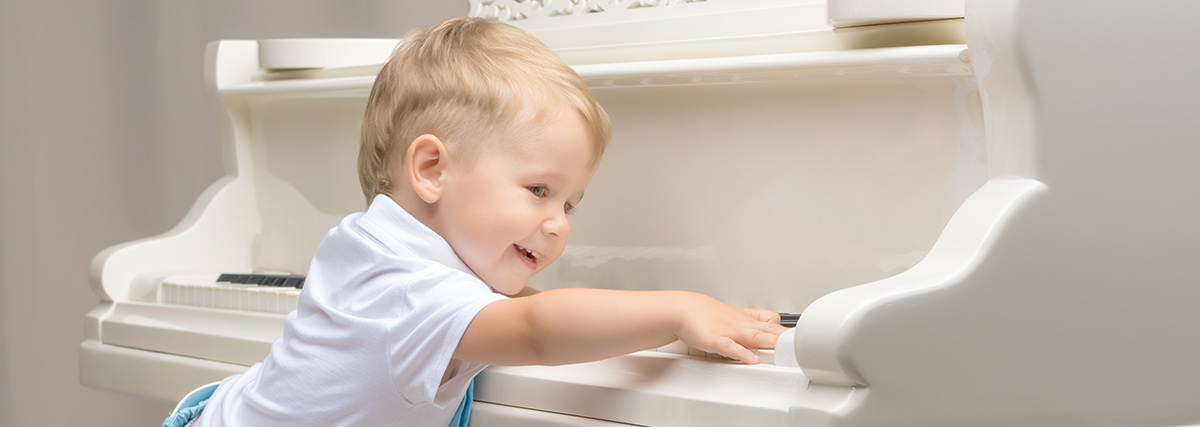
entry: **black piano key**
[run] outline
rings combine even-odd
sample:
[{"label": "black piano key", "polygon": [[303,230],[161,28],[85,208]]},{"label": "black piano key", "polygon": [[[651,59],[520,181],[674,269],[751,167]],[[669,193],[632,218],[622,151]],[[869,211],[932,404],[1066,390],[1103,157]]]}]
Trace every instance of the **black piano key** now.
[{"label": "black piano key", "polygon": [[306,276],[277,275],[261,274],[249,274],[221,273],[216,281],[240,284],[249,284],[262,286],[285,287],[293,287],[302,290]]},{"label": "black piano key", "polygon": [[781,320],[780,325],[787,327],[795,327],[797,322],[801,315],[802,314],[784,313],[779,313]]}]

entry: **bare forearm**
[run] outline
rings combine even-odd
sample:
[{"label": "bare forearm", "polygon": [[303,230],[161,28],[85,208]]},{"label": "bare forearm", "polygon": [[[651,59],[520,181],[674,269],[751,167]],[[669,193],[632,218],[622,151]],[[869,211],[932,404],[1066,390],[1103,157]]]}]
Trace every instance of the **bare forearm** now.
[{"label": "bare forearm", "polygon": [[479,312],[466,330],[455,352],[455,359],[494,365],[566,364],[593,361],[655,347],[680,339],[701,350],[717,353],[749,363],[757,363],[759,358],[749,349],[772,348],[783,329],[776,313],[729,306],[701,294],[678,291],[621,291],[590,289],[561,289],[492,303]]},{"label": "bare forearm", "polygon": [[535,352],[544,364],[562,364],[592,361],[661,346],[676,340],[675,331],[678,327],[678,301],[699,296],[684,292],[670,291],[640,292],[591,289],[561,289],[541,293],[528,299],[533,306],[530,319],[532,343]]}]

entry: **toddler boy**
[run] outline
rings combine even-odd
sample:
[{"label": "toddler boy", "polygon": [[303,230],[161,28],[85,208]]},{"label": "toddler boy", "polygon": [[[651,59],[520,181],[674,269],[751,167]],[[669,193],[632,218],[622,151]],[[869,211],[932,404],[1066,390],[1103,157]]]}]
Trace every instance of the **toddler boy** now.
[{"label": "toddler boy", "polygon": [[380,73],[367,103],[359,162],[360,180],[369,205],[367,211],[350,215],[328,233],[315,254],[297,310],[287,316],[284,333],[263,362],[221,382],[197,421],[198,426],[445,426],[459,421],[471,379],[488,365],[553,365],[591,361],[664,345],[678,339],[704,351],[719,353],[751,364],[759,361],[751,349],[772,348],[782,328],[775,313],[729,306],[699,294],[684,292],[637,292],[566,288],[539,293],[524,287],[528,279],[561,256],[570,228],[567,215],[579,204],[609,139],[609,120],[580,77],[537,39],[513,26],[460,17],[406,37]]}]

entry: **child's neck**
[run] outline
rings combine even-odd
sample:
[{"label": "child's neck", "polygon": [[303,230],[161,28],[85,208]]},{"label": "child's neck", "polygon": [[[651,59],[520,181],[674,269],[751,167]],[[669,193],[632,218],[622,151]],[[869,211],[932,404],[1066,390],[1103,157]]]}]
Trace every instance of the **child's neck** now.
[{"label": "child's neck", "polygon": [[388,195],[393,201],[417,220],[427,227],[440,235],[439,229],[435,220],[435,214],[436,204],[430,204],[421,199],[412,191],[394,191]]}]

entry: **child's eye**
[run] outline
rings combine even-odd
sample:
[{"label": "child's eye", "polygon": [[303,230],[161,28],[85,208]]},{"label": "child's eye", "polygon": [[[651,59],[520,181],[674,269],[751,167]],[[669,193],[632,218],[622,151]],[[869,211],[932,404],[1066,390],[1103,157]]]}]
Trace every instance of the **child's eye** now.
[{"label": "child's eye", "polygon": [[573,213],[575,210],[575,206],[568,202],[564,204],[564,209],[565,213],[569,215]]},{"label": "child's eye", "polygon": [[547,191],[546,187],[542,186],[530,186],[526,188],[528,188],[535,196],[539,197],[543,197],[546,195]]}]

